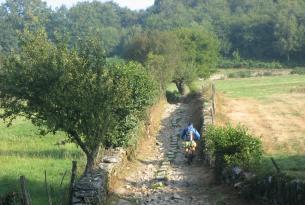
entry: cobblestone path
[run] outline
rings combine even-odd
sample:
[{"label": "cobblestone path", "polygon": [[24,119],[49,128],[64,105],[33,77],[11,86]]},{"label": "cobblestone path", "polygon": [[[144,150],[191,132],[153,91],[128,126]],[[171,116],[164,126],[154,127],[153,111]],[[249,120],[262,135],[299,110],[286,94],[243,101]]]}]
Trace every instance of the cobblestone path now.
[{"label": "cobblestone path", "polygon": [[[202,162],[198,156],[197,156],[192,164],[188,165],[183,153],[182,141],[178,138],[181,131],[187,124],[190,120],[192,113],[194,114],[194,109],[191,104],[184,104],[168,104],[163,114],[159,131],[150,151],[146,154],[138,158],[139,163],[135,166],[127,166],[125,176],[121,178],[121,184],[112,190],[114,197],[107,203],[110,205],[169,205],[173,204],[180,205],[209,205],[220,204],[214,201],[221,201],[222,194],[216,193],[212,193],[208,185],[211,178],[211,173],[204,167]],[[226,203],[219,203],[236,205],[241,203]]]}]

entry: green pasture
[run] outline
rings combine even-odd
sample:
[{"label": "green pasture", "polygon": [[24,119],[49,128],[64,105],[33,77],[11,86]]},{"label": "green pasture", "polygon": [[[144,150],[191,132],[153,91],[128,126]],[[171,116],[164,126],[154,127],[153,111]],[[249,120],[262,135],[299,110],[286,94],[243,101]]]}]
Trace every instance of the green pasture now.
[{"label": "green pasture", "polygon": [[[40,136],[37,128],[30,123],[29,121],[21,119],[17,119],[11,127],[7,127],[1,120],[0,125],[0,138],[1,142],[0,151],[0,163],[1,167],[0,172],[0,195],[3,195],[8,192],[19,190],[19,178],[22,174],[27,178],[29,191],[34,205],[38,205],[47,204],[47,200],[44,182],[44,171],[47,170],[47,179],[51,189],[54,199],[61,197],[66,190],[70,176],[71,166],[72,160],[77,160],[80,166],[79,171],[80,173],[84,164],[84,157],[81,151],[73,144],[57,145],[64,137],[64,133],[59,133],[55,135]],[[67,170],[67,173],[62,186],[60,184],[64,174]]]},{"label": "green pasture", "polygon": [[266,99],[269,97],[274,95],[288,93],[293,89],[305,87],[305,75],[287,75],[285,76],[275,76],[265,77],[243,78],[222,80],[216,81],[216,89],[221,92],[227,95],[226,96],[234,98],[238,98],[242,97],[258,99]]}]

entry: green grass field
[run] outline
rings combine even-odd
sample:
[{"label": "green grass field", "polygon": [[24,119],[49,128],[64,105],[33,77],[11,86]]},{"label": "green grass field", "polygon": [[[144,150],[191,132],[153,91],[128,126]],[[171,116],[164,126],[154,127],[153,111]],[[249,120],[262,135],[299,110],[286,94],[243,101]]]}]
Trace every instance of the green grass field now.
[{"label": "green grass field", "polygon": [[[258,136],[262,135],[263,144],[272,151],[266,154],[264,160],[264,169],[268,171],[275,170],[269,157],[274,157],[280,168],[287,173],[305,180],[305,131],[304,127],[305,123],[305,114],[304,110],[305,104],[305,75],[286,75],[284,76],[278,76],[231,79],[216,81],[216,88],[218,93],[222,93],[225,97],[223,104],[221,105],[222,115],[227,116],[222,119],[229,119],[232,123],[240,122],[247,127]],[[298,89],[302,92],[293,92]]]},{"label": "green grass field", "polygon": [[305,75],[289,75],[285,76],[278,76],[262,77],[248,78],[236,79],[232,79],[217,81],[216,84],[218,90],[226,94],[227,96],[235,98],[245,97],[257,99],[266,99],[273,95],[288,93],[293,89],[305,87]]},{"label": "green grass field", "polygon": [[[81,151],[73,144],[60,145],[54,145],[65,137],[63,133],[59,133],[55,135],[39,136],[38,133],[38,129],[32,125],[29,121],[18,119],[11,127],[7,128],[3,122],[0,123],[0,138],[1,142],[0,151],[0,163],[1,167],[0,172],[0,196],[8,192],[20,190],[18,181],[20,176],[23,175],[28,179],[28,185],[33,203],[33,205],[38,205],[47,204],[47,200],[44,183],[44,171],[47,170],[47,178],[52,190],[54,198],[61,196],[65,188],[67,187],[70,176],[71,166],[72,160],[77,160],[80,166],[79,171],[81,173],[84,161],[84,157]],[[60,187],[61,179],[67,170],[67,174],[62,187]]]}]

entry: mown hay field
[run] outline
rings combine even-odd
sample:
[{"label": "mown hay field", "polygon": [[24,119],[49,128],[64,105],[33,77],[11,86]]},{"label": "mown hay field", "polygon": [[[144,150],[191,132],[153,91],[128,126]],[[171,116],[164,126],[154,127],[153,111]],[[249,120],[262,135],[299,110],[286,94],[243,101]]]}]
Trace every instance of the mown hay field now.
[{"label": "mown hay field", "polygon": [[[20,118],[15,121],[11,127],[7,127],[5,123],[0,122],[0,195],[3,195],[9,192],[20,190],[19,178],[22,174],[27,178],[29,191],[32,199],[33,205],[47,204],[47,197],[44,184],[44,172],[46,169],[48,183],[51,187],[51,189],[53,200],[60,198],[69,184],[72,160],[78,160],[80,167],[85,166],[81,163],[85,161],[82,152],[74,144],[56,145],[64,139],[64,133],[59,133],[55,135],[40,136],[38,129],[28,121]],[[62,187],[60,185],[63,175],[67,170],[67,173],[64,179]],[[79,170],[81,173],[81,168]]]},{"label": "mown hay field", "polygon": [[274,156],[281,169],[289,174],[305,178],[305,76],[299,75],[286,75],[282,76],[277,76],[261,77],[229,79],[216,81],[217,97],[217,124],[223,124],[228,123],[245,125],[252,133],[261,138],[266,156],[267,168],[273,168],[268,157]]}]

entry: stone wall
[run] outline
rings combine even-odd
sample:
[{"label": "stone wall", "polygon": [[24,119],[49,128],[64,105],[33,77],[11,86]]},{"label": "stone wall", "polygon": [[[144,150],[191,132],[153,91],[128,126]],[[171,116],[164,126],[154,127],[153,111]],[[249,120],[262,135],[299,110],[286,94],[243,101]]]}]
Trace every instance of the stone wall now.
[{"label": "stone wall", "polygon": [[106,201],[109,188],[110,185],[124,165],[124,163],[127,159],[127,152],[121,148],[111,150],[107,150],[107,154],[105,154],[101,162],[93,173],[84,176],[75,184],[73,192],[73,205],[97,205],[102,204]]},{"label": "stone wall", "polygon": [[128,159],[133,158],[133,156],[137,151],[137,149],[141,144],[143,137],[151,137],[156,125],[161,117],[160,112],[163,111],[163,107],[165,104],[165,100],[160,98],[160,101],[149,109],[149,118],[147,122],[142,122],[139,124],[137,132],[134,137],[130,141],[130,145],[126,149],[120,148],[106,150],[102,159],[98,166],[93,173],[82,177],[75,183],[73,193],[73,205],[98,205],[103,204],[106,202],[110,188],[110,187],[116,179],[118,175],[123,169]]},{"label": "stone wall", "polygon": [[[216,112],[215,99],[213,99],[212,88],[211,89],[209,85],[205,90],[204,88],[202,92],[203,102],[203,111],[202,116],[203,122],[202,127],[202,131],[203,141],[205,138],[205,132],[208,126],[212,125],[214,124],[215,116],[214,116]],[[213,167],[214,165],[215,160],[211,152],[209,154],[205,147],[203,147],[203,158],[205,162],[208,166]],[[202,144],[204,145],[204,141]]]}]

